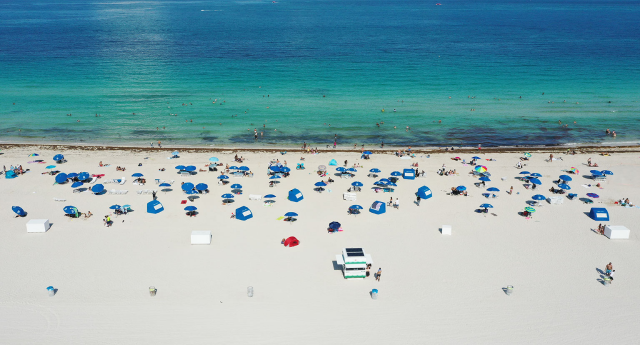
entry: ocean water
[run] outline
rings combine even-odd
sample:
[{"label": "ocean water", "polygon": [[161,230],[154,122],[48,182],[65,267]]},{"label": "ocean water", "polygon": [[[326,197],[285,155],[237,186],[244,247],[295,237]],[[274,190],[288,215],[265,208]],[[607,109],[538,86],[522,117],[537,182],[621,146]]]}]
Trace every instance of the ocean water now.
[{"label": "ocean water", "polygon": [[[161,140],[165,145],[240,146],[300,145],[303,141],[320,146],[333,143],[336,134],[339,147],[367,144],[430,146],[487,146],[640,143],[640,1],[526,1],[506,0],[482,1],[461,0],[407,1],[356,0],[200,1],[25,0],[17,1],[0,0],[0,142],[52,142],[127,145],[147,145]],[[606,127],[618,132],[616,138],[605,136]],[[262,134],[254,140],[254,127]]]}]

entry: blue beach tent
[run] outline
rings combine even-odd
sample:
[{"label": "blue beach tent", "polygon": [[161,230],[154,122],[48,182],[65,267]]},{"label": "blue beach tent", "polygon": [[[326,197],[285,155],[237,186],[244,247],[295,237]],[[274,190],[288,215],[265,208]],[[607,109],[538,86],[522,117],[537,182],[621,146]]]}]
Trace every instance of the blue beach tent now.
[{"label": "blue beach tent", "polygon": [[589,215],[593,220],[600,221],[610,221],[609,213],[608,212],[606,208],[591,208]]},{"label": "blue beach tent", "polygon": [[427,186],[423,186],[418,189],[417,194],[422,199],[428,199],[432,197],[432,192]]},{"label": "blue beach tent", "polygon": [[403,172],[403,178],[406,179],[412,180],[415,179],[415,170],[413,169],[404,169]]},{"label": "blue beach tent", "polygon": [[243,206],[236,209],[236,218],[240,220],[245,221],[254,217],[251,211],[248,207],[244,206]]},{"label": "blue beach tent", "polygon": [[157,214],[163,211],[164,209],[163,205],[157,200],[154,200],[147,203],[147,212],[153,214]]},{"label": "blue beach tent", "polygon": [[304,199],[303,195],[302,194],[299,190],[294,188],[295,189],[290,190],[288,194],[288,200],[295,202],[298,202]]},{"label": "blue beach tent", "polygon": [[383,202],[379,201],[375,201],[372,205],[369,210],[371,213],[378,214],[382,214],[386,212],[386,204]]},{"label": "blue beach tent", "polygon": [[330,166],[337,166],[337,161],[334,159],[332,159],[329,163]]}]

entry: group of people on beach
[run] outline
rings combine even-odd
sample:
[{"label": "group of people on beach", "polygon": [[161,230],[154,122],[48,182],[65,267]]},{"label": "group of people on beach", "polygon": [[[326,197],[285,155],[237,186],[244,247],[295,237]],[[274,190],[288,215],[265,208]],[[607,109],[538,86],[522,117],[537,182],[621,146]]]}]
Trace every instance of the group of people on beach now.
[{"label": "group of people on beach", "polygon": [[21,175],[29,171],[31,169],[28,169],[24,170],[22,166],[22,165],[15,166],[11,165],[9,169],[8,171],[5,165],[4,167],[3,165],[3,174],[5,174],[9,171],[13,172],[16,175]]}]

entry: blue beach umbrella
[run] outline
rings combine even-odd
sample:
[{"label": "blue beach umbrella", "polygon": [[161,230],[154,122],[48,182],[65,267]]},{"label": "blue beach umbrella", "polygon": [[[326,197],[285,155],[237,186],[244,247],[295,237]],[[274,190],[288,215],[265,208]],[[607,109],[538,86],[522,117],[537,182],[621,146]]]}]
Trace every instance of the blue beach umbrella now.
[{"label": "blue beach umbrella", "polygon": [[249,171],[250,169],[250,168],[246,166],[242,166],[238,168],[238,170],[243,171]]},{"label": "blue beach umbrella", "polygon": [[65,206],[63,209],[63,211],[67,214],[76,214],[77,212],[77,208],[74,206]]},{"label": "blue beach umbrella", "polygon": [[70,186],[73,188],[77,188],[82,186],[85,184],[82,182],[75,182]]},{"label": "blue beach umbrella", "polygon": [[188,206],[183,209],[186,211],[193,211],[197,210],[197,207],[195,206]]},{"label": "blue beach umbrella", "polygon": [[269,195],[265,195],[264,198],[275,198],[276,196],[272,194],[267,194]]},{"label": "blue beach umbrella", "polygon": [[364,151],[363,154],[370,155],[373,153],[370,151]]},{"label": "blue beach umbrella", "polygon": [[363,207],[359,205],[352,205],[348,208],[350,209],[354,209],[359,210],[363,209]]},{"label": "blue beach umbrella", "polygon": [[600,172],[604,175],[614,175],[612,171],[607,170],[603,170]]},{"label": "blue beach umbrella", "polygon": [[74,172],[67,174],[67,178],[71,179],[74,178],[78,177],[78,174]]},{"label": "blue beach umbrella", "polygon": [[542,175],[538,173],[533,173],[531,174],[530,175],[530,176],[535,177],[542,177]]},{"label": "blue beach umbrella", "polygon": [[398,171],[394,171],[389,175],[394,176],[402,176],[402,173]]},{"label": "blue beach umbrella", "polygon": [[136,173],[132,174],[132,177],[141,177],[145,176],[141,173]]},{"label": "blue beach umbrella", "polygon": [[179,165],[174,168],[180,170],[185,170],[186,167],[183,165]]},{"label": "blue beach umbrella", "polygon": [[291,171],[292,170],[288,167],[281,167],[281,172],[286,173]]},{"label": "blue beach umbrella", "polygon": [[208,159],[210,160],[208,161],[213,162],[217,162],[220,160],[216,157],[212,157]]},{"label": "blue beach umbrella", "polygon": [[329,228],[333,229],[334,230],[338,230],[341,226],[342,225],[338,222],[337,222],[334,221],[329,224]]},{"label": "blue beach umbrella", "polygon": [[491,181],[489,177],[483,176],[479,178],[480,181],[489,182]]},{"label": "blue beach umbrella", "polygon": [[542,195],[538,194],[535,195],[531,197],[533,198],[531,199],[539,201],[542,200],[546,200],[546,197]]},{"label": "blue beach umbrella", "polygon": [[223,198],[226,199],[231,199],[235,197],[234,195],[230,193],[227,193],[220,196]]},{"label": "blue beach umbrella", "polygon": [[274,175],[269,178],[270,179],[278,179],[282,178],[278,175]]},{"label": "blue beach umbrella", "polygon": [[28,157],[37,156],[39,156],[39,154],[35,153],[30,154]]},{"label": "blue beach umbrella", "polygon": [[317,181],[314,185],[318,187],[322,187],[326,186],[326,183],[322,181],[318,182]]},{"label": "blue beach umbrella", "polygon": [[456,189],[459,191],[465,191],[466,189],[466,187],[464,186],[458,186]]},{"label": "blue beach umbrella", "polygon": [[587,193],[587,197],[588,196],[592,198],[599,198],[599,195],[595,193]]},{"label": "blue beach umbrella", "polygon": [[22,217],[26,215],[26,212],[19,206],[12,206],[12,211],[14,212],[18,215]]},{"label": "blue beach umbrella", "polygon": [[491,188],[487,188],[487,191],[495,192],[499,192],[500,190],[498,188],[494,187],[489,187]]},{"label": "blue beach umbrella", "polygon": [[231,166],[230,165],[229,170],[237,170],[240,169],[236,166]]},{"label": "blue beach umbrella", "polygon": [[54,165],[50,165],[44,168],[47,169],[52,169],[57,167]]},{"label": "blue beach umbrella", "polygon": [[221,175],[217,177],[219,178],[218,179],[222,180],[230,178],[226,175]]},{"label": "blue beach umbrella", "polygon": [[565,184],[559,184],[558,187],[565,190],[569,190],[572,188],[569,185]]},{"label": "blue beach umbrella", "polygon": [[337,170],[336,171],[340,172],[344,172],[347,170],[343,167],[339,167],[335,169]]},{"label": "blue beach umbrella", "polygon": [[92,192],[98,194],[104,191],[105,189],[105,187],[101,184],[95,184],[91,189]]},{"label": "blue beach umbrella", "polygon": [[208,189],[208,185],[204,183],[200,183],[196,185],[195,188],[200,191],[204,191],[204,190]]},{"label": "blue beach umbrella", "polygon": [[529,180],[532,184],[533,183],[537,185],[540,185],[541,183],[541,181],[539,179],[535,178],[529,178]]},{"label": "blue beach umbrella", "polygon": [[179,151],[175,151],[171,153],[173,154],[172,155],[176,156],[177,155],[179,154]]},{"label": "blue beach umbrella", "polygon": [[566,175],[561,175],[560,174],[559,179],[563,181],[568,182],[572,181],[572,178],[570,176]]},{"label": "blue beach umbrella", "polygon": [[91,176],[90,175],[88,172],[82,172],[78,174],[78,178],[80,181],[84,181],[90,179]]},{"label": "blue beach umbrella", "polygon": [[481,204],[480,207],[483,208],[492,208],[494,207],[490,204],[484,203],[486,204]]},{"label": "blue beach umbrella", "polygon": [[273,165],[275,166],[270,166],[269,169],[270,170],[274,172],[280,172],[281,170],[282,169],[278,166],[277,166]]},{"label": "blue beach umbrella", "polygon": [[384,186],[388,185],[389,182],[379,181],[377,181],[373,183],[375,185]]},{"label": "blue beach umbrella", "polygon": [[376,168],[372,168],[374,169],[370,169],[369,172],[374,173],[379,173],[382,171]]},{"label": "blue beach umbrella", "polygon": [[108,208],[114,210],[118,209],[120,209],[123,207],[121,206],[116,204],[111,206]]},{"label": "blue beach umbrella", "polygon": [[186,191],[193,190],[194,186],[194,184],[189,182],[185,183],[181,186],[181,188],[182,190]]},{"label": "blue beach umbrella", "polygon": [[162,183],[158,186],[163,187],[171,187],[171,184],[167,183]]},{"label": "blue beach umbrella", "polygon": [[362,187],[363,185],[364,184],[358,181],[355,181],[350,184],[353,186],[358,187]]},{"label": "blue beach umbrella", "polygon": [[200,193],[197,190],[193,189],[185,191],[184,190],[185,194],[189,195],[198,194]]},{"label": "blue beach umbrella", "polygon": [[473,156],[472,159],[481,159],[481,157],[475,156]]},{"label": "blue beach umbrella", "polygon": [[294,212],[288,212],[284,215],[287,217],[294,217],[298,216],[298,214]]},{"label": "blue beach umbrella", "polygon": [[235,189],[241,189],[243,188],[242,185],[238,184],[232,184],[230,187],[230,188]]},{"label": "blue beach umbrella", "polygon": [[62,154],[58,154],[53,157],[53,160],[57,162],[60,161],[64,160],[64,156]]},{"label": "blue beach umbrella", "polygon": [[380,181],[386,183],[391,183],[391,182],[390,180],[386,178],[383,178],[378,181]]},{"label": "blue beach umbrella", "polygon": [[388,186],[392,186],[395,187],[398,185],[396,183],[391,182],[387,183]]},{"label": "blue beach umbrella", "polygon": [[64,173],[59,173],[59,174],[55,176],[55,180],[58,184],[62,184],[67,182],[67,175]]},{"label": "blue beach umbrella", "polygon": [[524,175],[527,175],[531,173],[528,171],[523,171],[518,174]]},{"label": "blue beach umbrella", "polygon": [[187,172],[192,172],[198,169],[195,166],[191,165],[189,166],[188,166],[183,170],[189,171]]},{"label": "blue beach umbrella", "polygon": [[349,170],[347,171],[353,172],[357,172],[357,169],[353,168],[350,168],[346,170]]}]

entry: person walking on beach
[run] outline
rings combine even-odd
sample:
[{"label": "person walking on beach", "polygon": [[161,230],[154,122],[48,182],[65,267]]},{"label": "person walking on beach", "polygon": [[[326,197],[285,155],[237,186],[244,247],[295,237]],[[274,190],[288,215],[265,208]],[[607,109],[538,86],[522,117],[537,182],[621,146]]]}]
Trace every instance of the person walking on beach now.
[{"label": "person walking on beach", "polygon": [[549,158],[549,162],[552,162],[553,160],[553,154],[550,154]]},{"label": "person walking on beach", "polygon": [[399,209],[399,200],[400,199],[396,198],[394,206],[396,209]]},{"label": "person walking on beach", "polygon": [[153,200],[156,200],[157,198],[155,189],[152,193]]},{"label": "person walking on beach", "polygon": [[381,272],[381,268],[380,267],[376,274],[376,277],[375,277],[377,281],[380,281],[382,270]]},{"label": "person walking on beach", "polygon": [[387,206],[392,206],[393,204],[393,198],[391,197],[389,202],[388,202]]},{"label": "person walking on beach", "polygon": [[416,198],[417,196],[416,204],[417,202],[417,206],[420,206],[420,203],[421,199],[419,195],[417,193]]},{"label": "person walking on beach", "polygon": [[613,270],[612,264],[610,261],[610,263],[606,265],[605,271],[605,275],[610,276]]},{"label": "person walking on beach", "polygon": [[512,195],[513,191],[513,186],[511,186],[510,189],[509,194]]}]

